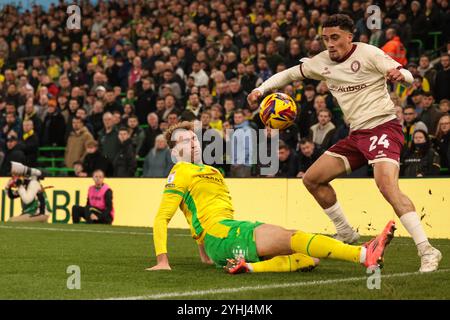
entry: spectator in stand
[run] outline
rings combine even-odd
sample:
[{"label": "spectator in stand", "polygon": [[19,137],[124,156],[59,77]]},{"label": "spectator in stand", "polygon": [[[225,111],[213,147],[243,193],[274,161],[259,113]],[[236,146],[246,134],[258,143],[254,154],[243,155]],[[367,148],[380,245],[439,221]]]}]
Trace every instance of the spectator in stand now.
[{"label": "spectator in stand", "polygon": [[[178,112],[177,111],[173,111],[171,112],[170,112],[167,118],[167,122],[164,122],[160,123],[160,128],[163,132],[164,131],[169,127],[176,124],[180,121],[179,118]],[[164,125],[166,126],[163,126]]]},{"label": "spectator in stand", "polygon": [[407,13],[404,11],[400,11],[398,14],[397,20],[394,25],[395,26],[401,41],[408,48],[410,43],[412,31],[411,25],[410,24],[407,20]]},{"label": "spectator in stand", "polygon": [[133,115],[132,115],[128,118],[127,125],[129,129],[130,137],[132,141],[135,152],[137,154],[141,148],[143,143],[145,139],[145,134],[144,130],[140,127],[139,126],[139,122],[137,116]]},{"label": "spectator in stand", "polygon": [[416,111],[413,106],[406,106],[403,110],[403,122],[402,126],[405,139],[404,144],[408,149],[412,143],[412,139],[413,135],[416,130],[420,130],[428,132],[428,128],[423,122],[418,120]]},{"label": "spectator in stand", "polygon": [[104,128],[98,133],[100,149],[102,154],[110,161],[112,162],[116,154],[118,153],[119,149],[118,131],[116,127],[114,126],[113,121],[113,115],[109,112],[105,112],[103,115],[103,122]]},{"label": "spectator in stand", "polygon": [[81,107],[77,109],[75,116],[82,119],[85,124],[86,127],[93,136],[94,136],[94,128],[92,124],[91,124],[87,115],[87,112],[85,108]]},{"label": "spectator in stand", "polygon": [[296,177],[299,170],[299,160],[295,152],[290,149],[288,145],[287,145],[282,141],[280,141],[278,153],[279,166],[279,170],[275,175],[275,177],[280,177],[291,178]]},{"label": "spectator in stand", "polygon": [[443,53],[440,58],[440,63],[442,66],[442,70],[438,71],[436,74],[435,82],[435,86],[434,90],[436,101],[440,101],[444,99],[450,100],[450,55],[447,53]]},{"label": "spectator in stand", "polygon": [[113,166],[114,173],[114,177],[134,177],[137,165],[136,159],[136,155],[129,133],[128,128],[124,127],[120,127],[118,134],[118,139],[120,142],[119,149],[112,162]]},{"label": "spectator in stand", "polygon": [[299,129],[300,137],[307,137],[309,134],[309,130],[312,125],[316,123],[317,117],[316,111],[314,106],[319,103],[320,97],[316,103],[316,96],[315,89],[313,85],[307,85],[305,88],[301,103],[300,110],[301,117],[299,117],[298,124]]},{"label": "spectator in stand", "polygon": [[231,145],[232,163],[230,167],[230,171],[231,177],[251,177],[251,167],[255,159],[252,158],[254,150],[253,149],[254,145],[251,132],[253,130],[250,126],[248,120],[245,120],[244,114],[242,110],[239,109],[234,112],[234,132],[231,138]]},{"label": "spectator in stand", "polygon": [[106,176],[112,176],[113,172],[112,165],[110,161],[100,152],[98,142],[94,140],[89,140],[91,141],[86,142],[85,149],[86,147],[86,155],[83,160],[82,165],[84,169],[83,170],[88,176],[92,176],[93,172],[98,169],[102,170]]},{"label": "spectator in stand", "polygon": [[123,107],[120,102],[121,101],[118,101],[115,93],[113,90],[109,89],[105,94],[105,98],[104,111],[114,113],[112,112],[118,111],[121,115],[123,112]]},{"label": "spectator in stand", "polygon": [[71,131],[72,133],[72,119],[76,117],[76,113],[80,105],[78,100],[74,98],[73,98],[69,100],[69,107],[67,111],[68,117],[67,116],[66,131],[66,141]]},{"label": "spectator in stand", "polygon": [[1,138],[5,139],[11,132],[15,132],[17,136],[20,136],[22,132],[21,128],[21,124],[20,120],[15,113],[9,112],[11,113],[6,113],[5,119],[5,123],[1,129],[0,139]]},{"label": "spectator in stand", "polygon": [[121,125],[122,120],[122,116],[120,112],[116,110],[112,112],[112,118],[113,126],[116,126],[114,127],[119,128]]},{"label": "spectator in stand", "polygon": [[168,147],[167,142],[163,134],[161,134],[156,137],[155,142],[155,146],[149,151],[144,160],[143,171],[143,177],[163,178],[167,177],[174,164],[171,158],[171,153]]},{"label": "spectator in stand", "polygon": [[[166,69],[163,73],[163,82],[161,83],[160,88],[158,94],[161,98],[163,95],[163,88],[167,86],[169,87],[173,95],[174,95],[177,100],[181,100],[183,96],[182,93],[182,87],[176,78],[176,75],[174,75],[173,71],[169,69]],[[182,81],[181,78],[180,81]]]},{"label": "spectator in stand", "polygon": [[222,108],[220,104],[214,104],[210,109],[211,121],[210,119],[209,126],[213,129],[215,129],[219,131],[220,132],[222,132],[223,127],[222,114]]},{"label": "spectator in stand", "polygon": [[327,109],[323,109],[318,112],[318,123],[312,126],[311,125],[309,137],[314,143],[318,145],[323,149],[328,149],[331,145],[331,137],[333,136],[336,129],[334,125],[331,121],[331,112]]},{"label": "spectator in stand", "polygon": [[37,167],[37,162],[39,146],[39,139],[36,132],[34,130],[34,126],[33,122],[30,118],[29,120],[24,120],[22,124],[23,126],[23,130],[22,141],[23,149],[26,159],[23,164],[30,167]]},{"label": "spectator in stand", "polygon": [[386,36],[387,42],[381,49],[388,55],[393,59],[404,66],[406,66],[407,62],[406,53],[406,49],[401,41],[399,36],[397,36],[397,31],[393,28],[388,28],[386,31]]},{"label": "spectator in stand", "polygon": [[422,55],[420,58],[419,63],[417,70],[422,77],[428,80],[428,82],[431,88],[435,88],[435,80],[437,72],[433,66],[430,62],[430,58],[426,55]]},{"label": "spectator in stand", "polygon": [[9,176],[11,173],[11,161],[22,163],[24,163],[26,159],[23,149],[22,145],[19,144],[18,138],[16,132],[10,132],[6,139],[6,149],[3,161],[0,170],[0,176]]},{"label": "spectator in stand", "polygon": [[98,138],[98,134],[103,128],[103,117],[104,109],[102,100],[96,100],[93,105],[90,114],[87,119],[92,125],[93,127],[94,133],[94,137]]},{"label": "spectator in stand", "polygon": [[159,119],[156,113],[150,113],[147,117],[147,121],[148,127],[145,129],[144,134],[144,139],[141,147],[138,152],[140,157],[145,157],[149,151],[153,148],[155,141],[156,136],[157,136],[163,133],[162,132],[159,125]]},{"label": "spectator in stand", "polygon": [[156,96],[155,92],[152,87],[153,84],[151,78],[145,78],[137,84],[141,84],[141,88],[137,92],[137,99],[135,103],[135,112],[137,116],[140,123],[145,123],[148,114],[156,111]]},{"label": "spectator in stand", "polygon": [[27,120],[31,120],[33,123],[33,127],[35,131],[39,134],[41,131],[42,126],[42,122],[38,114],[38,107],[34,105],[32,97],[28,98],[21,113],[20,112],[18,113],[23,115],[21,117],[23,121]]},{"label": "spectator in stand", "polygon": [[86,150],[85,146],[87,141],[93,140],[93,137],[85,126],[83,120],[76,117],[72,119],[72,126],[73,128],[68,138],[65,152],[64,161],[65,166],[72,169],[74,161],[82,161],[86,154]]},{"label": "spectator in stand", "polygon": [[159,119],[162,119],[165,111],[165,99],[163,98],[157,98],[156,103],[156,110],[155,112]]},{"label": "spectator in stand", "polygon": [[63,116],[60,111],[54,103],[49,103],[45,117],[43,122],[41,134],[41,146],[65,146],[65,141],[66,123]]},{"label": "spectator in stand", "polygon": [[412,29],[412,35],[411,35],[413,39],[423,39],[425,38],[427,34],[426,35],[427,29],[426,31],[424,27],[426,23],[425,16],[423,10],[419,1],[412,1],[410,6],[410,10],[408,13],[408,21],[411,25]]},{"label": "spectator in stand", "polygon": [[422,101],[419,106],[422,110],[419,118],[427,127],[430,134],[435,134],[436,130],[439,119],[442,115],[438,109],[436,105],[433,104],[434,100],[433,95],[429,92],[424,92],[423,95]]},{"label": "spectator in stand", "polygon": [[142,66],[142,61],[140,57],[138,56],[139,57],[134,57],[133,62],[133,66],[129,73],[128,84],[128,88],[132,88],[135,84],[136,82],[140,81],[141,78],[143,73]]},{"label": "spectator in stand", "polygon": [[448,115],[450,110],[450,101],[446,99],[442,99],[439,104],[439,110],[442,114],[443,115]]},{"label": "spectator in stand", "polygon": [[302,178],[309,167],[322,155],[324,151],[320,147],[315,145],[309,138],[302,138],[299,143],[299,171],[296,177]]},{"label": "spectator in stand", "polygon": [[449,168],[450,152],[450,115],[446,114],[439,119],[438,128],[433,141],[434,148],[438,153],[440,157],[441,162],[440,163],[442,168]]},{"label": "spectator in stand", "polygon": [[438,176],[440,172],[440,161],[438,153],[432,148],[430,139],[427,133],[421,130],[416,130],[413,136],[413,142],[410,147],[403,152],[400,163],[401,172],[400,175],[406,177],[419,177]]},{"label": "spectator in stand", "polygon": [[240,84],[239,83],[238,79],[234,78],[230,80],[230,90],[231,96],[234,102],[235,106],[238,106],[238,108],[247,108],[248,106],[246,96],[247,98],[247,92],[243,91]]},{"label": "spectator in stand", "polygon": [[189,121],[198,120],[200,119],[200,115],[202,111],[203,107],[198,96],[198,94],[192,94],[189,96],[189,100],[187,106],[185,110],[181,115],[181,121]]},{"label": "spectator in stand", "polygon": [[200,62],[195,60],[192,64],[192,71],[190,75],[190,77],[194,78],[194,83],[196,87],[207,86],[208,86],[209,82],[209,78],[208,76],[201,66]]},{"label": "spectator in stand", "polygon": [[175,98],[173,95],[169,95],[165,97],[165,110],[162,117],[161,121],[166,121],[169,114],[174,111],[177,111],[176,102]]}]

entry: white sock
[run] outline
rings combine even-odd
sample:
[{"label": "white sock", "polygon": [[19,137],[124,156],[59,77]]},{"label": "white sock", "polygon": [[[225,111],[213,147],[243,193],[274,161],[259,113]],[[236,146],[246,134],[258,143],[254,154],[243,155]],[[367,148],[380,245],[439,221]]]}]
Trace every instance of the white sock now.
[{"label": "white sock", "polygon": [[430,245],[427,237],[421,224],[417,213],[414,211],[405,214],[400,217],[400,221],[408,232],[412,237],[419,251],[419,252],[423,252],[424,249]]},{"label": "white sock", "polygon": [[341,208],[338,202],[337,202],[331,207],[323,210],[327,214],[334,224],[336,228],[338,234],[348,233],[353,231],[351,227],[347,221]]},{"label": "white sock", "polygon": [[365,263],[366,259],[366,254],[367,250],[366,247],[362,246],[361,248],[360,257],[360,262],[361,264]]}]

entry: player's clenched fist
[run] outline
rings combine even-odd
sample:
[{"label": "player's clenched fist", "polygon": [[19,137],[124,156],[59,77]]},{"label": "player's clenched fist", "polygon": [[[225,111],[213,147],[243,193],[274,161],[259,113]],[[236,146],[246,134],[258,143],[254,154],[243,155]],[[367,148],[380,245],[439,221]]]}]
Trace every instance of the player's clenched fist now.
[{"label": "player's clenched fist", "polygon": [[403,74],[401,73],[399,69],[391,69],[387,71],[386,77],[387,79],[392,82],[401,82],[405,80],[405,78]]},{"label": "player's clenched fist", "polygon": [[262,92],[259,90],[255,89],[248,95],[247,100],[249,105],[252,105],[258,102],[262,95]]}]

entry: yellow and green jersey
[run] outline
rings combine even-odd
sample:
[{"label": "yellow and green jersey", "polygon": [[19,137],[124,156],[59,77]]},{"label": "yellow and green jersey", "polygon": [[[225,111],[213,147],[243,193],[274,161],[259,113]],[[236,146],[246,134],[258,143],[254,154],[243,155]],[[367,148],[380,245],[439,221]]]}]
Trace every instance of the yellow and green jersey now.
[{"label": "yellow and green jersey", "polygon": [[202,243],[206,233],[222,237],[226,236],[229,228],[217,223],[223,220],[233,219],[234,210],[232,205],[230,193],[219,170],[213,167],[207,165],[184,162],[179,162],[172,169],[168,177],[163,194],[163,198],[154,222],[154,242],[156,255],[167,253],[167,226],[179,206],[189,224],[192,236],[198,243]]}]

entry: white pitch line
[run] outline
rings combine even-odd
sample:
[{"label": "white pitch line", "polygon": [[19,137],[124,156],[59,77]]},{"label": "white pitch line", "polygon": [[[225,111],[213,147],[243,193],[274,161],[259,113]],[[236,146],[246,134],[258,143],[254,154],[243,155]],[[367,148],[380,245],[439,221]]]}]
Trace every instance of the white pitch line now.
[{"label": "white pitch line", "polygon": [[[152,299],[175,298],[194,296],[212,295],[226,293],[234,293],[246,291],[251,291],[273,289],[299,287],[325,285],[366,280],[368,277],[353,277],[349,278],[342,278],[338,279],[322,280],[303,282],[298,282],[278,284],[251,286],[244,286],[236,288],[213,289],[196,291],[179,292],[175,292],[155,294],[130,297],[107,298],[106,300],[135,300]],[[419,275],[423,275],[418,272],[409,272],[407,273],[397,273],[385,275],[382,275],[382,278],[395,278]],[[441,269],[430,274],[448,272],[450,269]]]},{"label": "white pitch line", "polygon": [[[134,232],[118,231],[98,230],[76,229],[65,229],[55,228],[35,227],[13,226],[0,225],[0,228],[9,229],[33,230],[44,230],[48,231],[67,232],[79,232],[94,233],[117,234],[121,234],[142,235],[151,236],[154,234],[151,232],[147,233],[143,232]],[[188,234],[171,234],[169,231],[169,236],[182,237],[192,237]],[[396,243],[395,246],[412,246],[412,244],[402,243]],[[450,244],[439,244],[438,247],[443,246],[450,246]],[[440,240],[449,240],[447,239],[437,239]]]},{"label": "white pitch line", "polygon": [[[43,230],[47,231],[66,232],[78,232],[93,233],[116,234],[121,234],[140,235],[151,236],[154,234],[151,232],[147,233],[143,232],[132,232],[105,230],[98,230],[76,229],[69,229],[63,228],[65,229],[55,228],[34,227],[14,226],[1,226],[0,224],[0,230],[1,228],[6,229],[10,229],[33,230]],[[169,236],[182,237],[192,237],[188,234],[170,234],[169,232]]]}]

